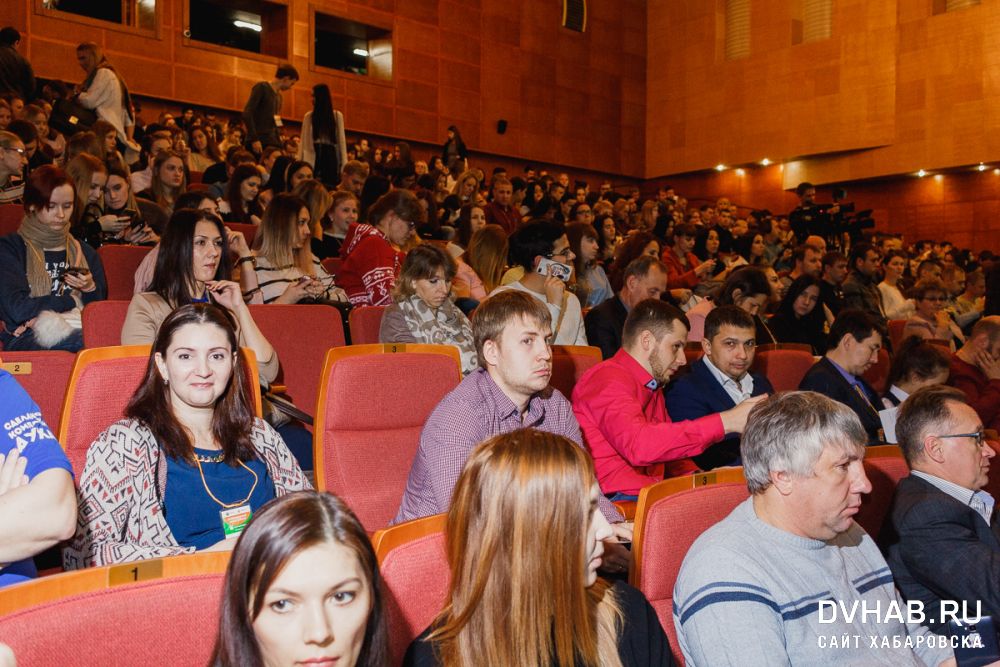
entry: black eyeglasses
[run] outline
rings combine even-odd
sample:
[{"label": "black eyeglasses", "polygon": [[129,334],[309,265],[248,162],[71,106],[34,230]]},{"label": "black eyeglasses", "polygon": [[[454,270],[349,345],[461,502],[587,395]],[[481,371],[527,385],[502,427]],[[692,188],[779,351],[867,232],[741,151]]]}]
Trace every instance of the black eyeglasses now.
[{"label": "black eyeglasses", "polygon": [[938,435],[937,437],[945,439],[952,438],[971,438],[975,439],[977,447],[981,447],[983,445],[985,437],[983,429],[974,433],[954,434]]},{"label": "black eyeglasses", "polygon": [[24,148],[11,147],[4,149],[6,150],[10,150],[16,152],[22,156],[26,155],[26,149]]}]

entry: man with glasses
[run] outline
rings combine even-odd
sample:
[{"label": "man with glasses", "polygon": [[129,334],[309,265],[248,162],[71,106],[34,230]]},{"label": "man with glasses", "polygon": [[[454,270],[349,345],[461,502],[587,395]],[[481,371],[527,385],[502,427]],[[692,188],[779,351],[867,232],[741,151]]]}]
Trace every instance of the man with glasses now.
[{"label": "man with glasses", "polygon": [[994,511],[994,498],[983,489],[987,485],[990,462],[996,453],[984,439],[982,421],[958,389],[939,385],[918,390],[901,405],[896,428],[899,443],[912,473],[897,485],[893,504],[880,533],[880,542],[900,593],[908,600],[922,602],[926,626],[938,633],[948,633],[948,624],[941,622],[942,600],[964,603],[973,615],[980,601],[983,614],[1000,618],[1000,524]]},{"label": "man with glasses", "polygon": [[491,295],[506,290],[515,289],[527,293],[546,304],[552,318],[553,345],[588,345],[582,315],[582,309],[577,297],[565,288],[571,276],[575,255],[572,251],[563,224],[551,221],[536,221],[521,226],[509,239],[509,257],[512,266],[523,268],[523,276],[515,282],[496,288]]},{"label": "man with glasses", "polygon": [[28,162],[27,152],[23,143],[19,137],[13,133],[5,131],[0,131],[0,204],[16,204],[21,203],[24,190],[23,171]]}]

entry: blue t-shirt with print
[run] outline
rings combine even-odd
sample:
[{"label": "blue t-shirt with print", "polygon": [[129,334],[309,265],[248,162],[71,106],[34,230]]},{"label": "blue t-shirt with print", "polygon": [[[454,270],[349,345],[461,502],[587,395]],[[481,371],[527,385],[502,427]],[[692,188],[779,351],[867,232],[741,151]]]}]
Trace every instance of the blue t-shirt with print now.
[{"label": "blue t-shirt with print", "polygon": [[[4,370],[0,370],[0,444],[0,454],[7,455],[16,447],[27,460],[26,474],[30,482],[41,473],[51,469],[64,469],[72,475],[71,465],[54,435],[44,421],[37,405],[17,382],[13,376]],[[33,578],[37,575],[33,560],[29,558],[11,564],[0,570],[0,587]]]}]

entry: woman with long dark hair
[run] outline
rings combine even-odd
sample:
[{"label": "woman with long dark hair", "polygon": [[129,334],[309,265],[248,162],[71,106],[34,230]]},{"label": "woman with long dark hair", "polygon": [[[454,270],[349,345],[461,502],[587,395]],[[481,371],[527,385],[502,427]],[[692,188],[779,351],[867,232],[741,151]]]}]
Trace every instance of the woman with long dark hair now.
[{"label": "woman with long dark hair", "polygon": [[443,145],[441,158],[446,168],[450,170],[456,164],[463,164],[467,161],[468,155],[468,151],[457,126],[451,124],[447,129],[447,139]]},{"label": "woman with long dark hair", "polygon": [[425,633],[412,643],[403,663],[406,667],[471,667],[477,665],[516,665],[520,667],[580,666],[625,667],[673,664],[668,642],[652,608],[640,592],[621,582],[613,584],[597,576],[604,552],[603,540],[612,536],[612,529],[597,508],[600,492],[588,452],[565,437],[533,429],[523,429],[493,437],[474,448],[455,487],[447,517],[446,541],[451,580],[445,607]]},{"label": "woman with long dark hair", "polygon": [[343,114],[333,108],[329,87],[325,84],[317,84],[312,88],[313,109],[305,113],[302,125],[302,130],[297,159],[307,162],[313,166],[314,177],[331,188],[339,184],[340,172],[347,161]]},{"label": "woman with long dark hair", "polygon": [[205,550],[231,550],[253,513],[274,497],[311,487],[277,431],[255,416],[244,361],[238,346],[235,321],[228,311],[212,304],[192,303],[173,311],[158,330],[143,380],[127,405],[124,419],[107,428],[89,448],[79,487],[81,499],[77,533],[63,557],[67,569],[147,559]]},{"label": "woman with long dark hair", "polygon": [[223,161],[223,157],[215,140],[214,135],[211,129],[196,124],[189,131],[191,153],[188,157],[190,169],[197,172],[203,172],[213,165]]},{"label": "woman with long dark hair", "polygon": [[826,336],[824,329],[826,319],[820,300],[821,283],[818,278],[804,273],[792,282],[778,308],[778,312],[768,321],[768,327],[778,342],[807,344],[811,346],[814,354],[821,355],[826,352]]},{"label": "woman with long dark hair", "polygon": [[259,225],[263,211],[258,198],[261,185],[261,176],[256,166],[248,165],[239,165],[233,172],[226,186],[225,198],[220,201],[219,209],[224,221],[228,222]]},{"label": "woman with long dark hair", "polygon": [[583,308],[589,308],[598,305],[614,294],[603,268],[598,262],[598,233],[591,224],[579,222],[566,225],[566,231],[570,246],[576,256],[573,263],[575,276],[575,292]]},{"label": "woman with long dark hair", "polygon": [[[331,494],[302,491],[286,495],[268,504],[254,518],[237,542],[226,573],[218,632],[211,667],[272,667],[313,662],[347,667],[383,667],[389,664],[387,629],[383,588],[375,554],[364,528],[344,502]],[[322,619],[317,633],[314,619]]]}]

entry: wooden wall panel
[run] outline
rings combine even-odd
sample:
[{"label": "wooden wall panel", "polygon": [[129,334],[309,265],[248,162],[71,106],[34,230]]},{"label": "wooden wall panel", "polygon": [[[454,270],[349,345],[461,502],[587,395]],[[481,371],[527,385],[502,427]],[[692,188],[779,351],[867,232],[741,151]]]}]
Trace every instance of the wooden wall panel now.
[{"label": "wooden wall panel", "polygon": [[[298,69],[303,79],[286,99],[282,114],[294,123],[310,108],[308,87],[321,82],[329,84],[336,103],[344,110],[348,129],[419,142],[442,142],[448,125],[457,123],[471,149],[510,158],[550,164],[564,164],[577,170],[641,177],[645,167],[645,4],[643,0],[587,0],[592,21],[586,34],[561,29],[561,3],[522,0],[289,0],[290,60]],[[277,60],[208,47],[183,38],[186,0],[164,0],[160,37],[147,37],[34,12],[34,0],[3,0],[0,4],[0,24],[12,24],[26,35],[21,46],[39,75],[77,82],[83,78],[74,57],[75,44],[88,39],[100,44],[139,96],[239,110],[254,82],[271,78]],[[310,68],[310,13],[313,9],[393,29],[393,78],[387,82],[372,81],[346,74]],[[498,136],[495,123],[502,118],[508,121],[507,134]]]}]

